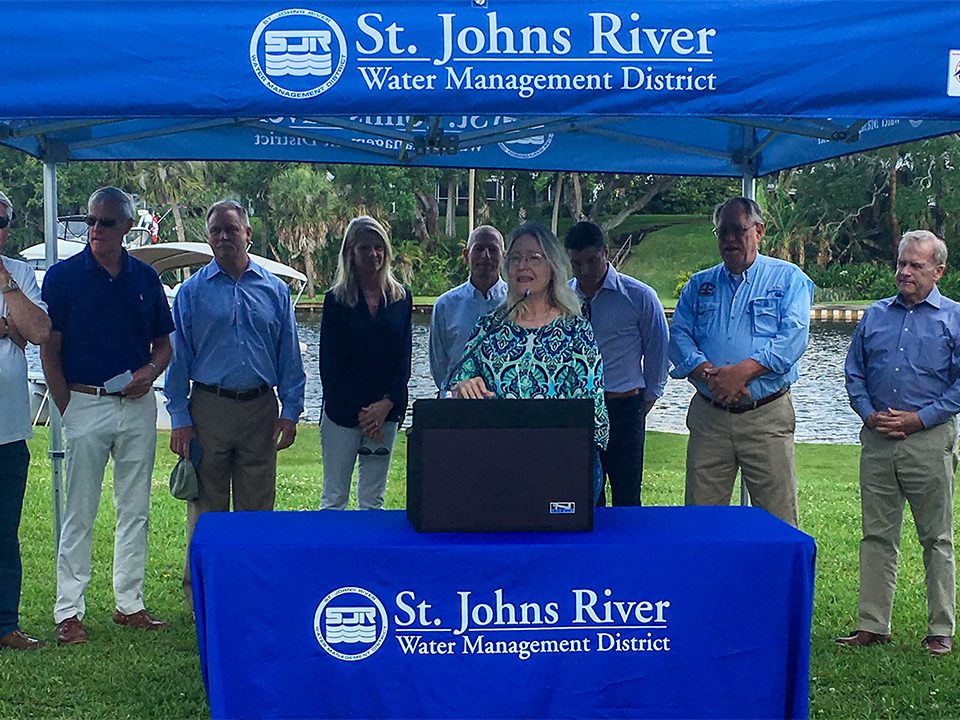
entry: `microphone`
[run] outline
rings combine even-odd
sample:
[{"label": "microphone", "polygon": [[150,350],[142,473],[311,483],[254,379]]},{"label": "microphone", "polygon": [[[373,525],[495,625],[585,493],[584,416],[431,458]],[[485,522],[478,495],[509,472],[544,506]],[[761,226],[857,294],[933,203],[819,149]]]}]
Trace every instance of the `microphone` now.
[{"label": "microphone", "polygon": [[504,313],[503,312],[502,318],[507,318],[516,308],[519,304],[525,301],[528,297],[530,293],[529,288],[524,290],[522,297],[518,300]]},{"label": "microphone", "polygon": [[507,318],[520,303],[527,299],[530,293],[530,289],[525,289],[521,298],[516,301],[512,306],[503,313],[497,313],[493,322],[483,331],[474,338],[469,350],[466,347],[460,359],[449,372],[443,387],[438,395],[442,398],[449,398],[453,397],[450,387],[450,381],[463,366],[472,352],[492,330],[502,324],[503,320]]}]

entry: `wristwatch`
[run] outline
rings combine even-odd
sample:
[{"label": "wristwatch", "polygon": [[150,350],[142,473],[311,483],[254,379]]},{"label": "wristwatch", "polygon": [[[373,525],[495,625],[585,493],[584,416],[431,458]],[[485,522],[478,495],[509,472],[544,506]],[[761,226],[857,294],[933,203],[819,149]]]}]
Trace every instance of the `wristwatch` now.
[{"label": "wristwatch", "polygon": [[9,275],[9,279],[5,286],[0,287],[0,293],[5,294],[9,292],[15,291],[20,289],[19,285],[13,277],[12,275]]}]

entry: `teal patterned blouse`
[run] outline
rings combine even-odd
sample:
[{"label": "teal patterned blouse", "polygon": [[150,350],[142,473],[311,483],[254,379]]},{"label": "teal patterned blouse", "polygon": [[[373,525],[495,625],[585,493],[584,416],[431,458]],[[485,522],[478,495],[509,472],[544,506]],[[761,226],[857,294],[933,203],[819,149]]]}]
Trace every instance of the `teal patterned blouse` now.
[{"label": "teal patterned blouse", "polygon": [[595,412],[595,443],[603,449],[607,446],[609,426],[603,391],[603,373],[602,360],[589,321],[580,316],[561,316],[540,328],[528,329],[515,324],[496,311],[480,317],[465,348],[461,365],[451,379],[451,385],[473,377],[481,377],[487,388],[500,398],[516,399],[561,398],[566,399],[593,398]]}]

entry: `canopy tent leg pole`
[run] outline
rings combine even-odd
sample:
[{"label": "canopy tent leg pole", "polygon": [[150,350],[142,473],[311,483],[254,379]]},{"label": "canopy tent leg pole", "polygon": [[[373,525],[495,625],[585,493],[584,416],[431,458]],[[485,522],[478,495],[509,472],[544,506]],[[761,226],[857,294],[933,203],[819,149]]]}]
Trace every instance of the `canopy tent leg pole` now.
[{"label": "canopy tent leg pole", "polygon": [[[754,174],[744,167],[742,178],[742,196],[755,201],[755,190],[756,184]],[[740,506],[751,506],[751,500],[743,479],[741,470],[740,479]]]},{"label": "canopy tent leg pole", "polygon": [[[49,422],[49,456],[51,461],[52,475],[53,523],[55,553],[58,552],[61,527],[61,489],[63,460],[64,456],[62,434],[62,421],[59,410],[51,397],[48,408]],[[57,262],[57,216],[58,212],[56,162],[43,161],[44,228],[46,257],[46,267],[49,268]]]},{"label": "canopy tent leg pole", "polygon": [[474,214],[475,210],[475,191],[476,173],[475,169],[471,168],[468,171],[468,236],[473,233],[475,220]]}]

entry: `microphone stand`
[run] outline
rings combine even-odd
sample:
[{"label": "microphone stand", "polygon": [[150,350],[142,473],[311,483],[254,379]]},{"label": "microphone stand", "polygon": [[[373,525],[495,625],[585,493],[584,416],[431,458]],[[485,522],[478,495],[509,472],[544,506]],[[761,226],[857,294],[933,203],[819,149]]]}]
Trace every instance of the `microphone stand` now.
[{"label": "microphone stand", "polygon": [[440,390],[438,396],[441,398],[454,398],[451,388],[451,380],[463,366],[469,358],[473,352],[493,329],[498,326],[524,301],[528,298],[530,292],[529,289],[525,289],[522,297],[519,299],[503,313],[497,313],[498,318],[488,326],[486,330],[481,332],[475,337],[470,345],[464,351],[460,359],[449,372],[443,387]]}]

